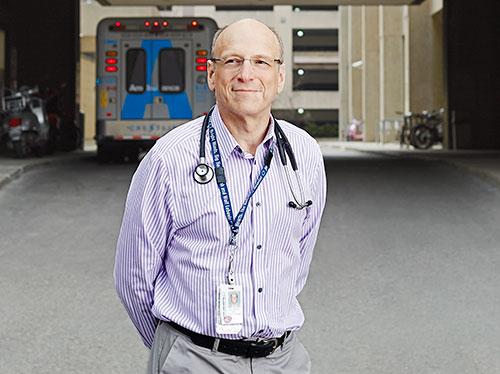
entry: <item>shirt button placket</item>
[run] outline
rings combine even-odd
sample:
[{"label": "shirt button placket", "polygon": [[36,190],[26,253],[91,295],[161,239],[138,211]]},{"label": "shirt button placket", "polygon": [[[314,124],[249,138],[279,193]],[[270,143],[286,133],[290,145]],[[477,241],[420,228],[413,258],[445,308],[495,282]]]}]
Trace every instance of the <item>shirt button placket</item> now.
[{"label": "shirt button placket", "polygon": [[[264,232],[265,228],[261,225],[257,224],[254,238],[255,242],[254,260],[256,265],[255,283],[255,296],[256,318],[257,326],[264,327],[267,323],[264,310],[265,298],[264,300],[263,285],[265,280],[264,276],[265,272],[262,270],[266,268],[266,260],[262,253],[263,248]],[[258,189],[254,196],[255,200],[255,218],[256,222],[262,222],[264,216],[264,212],[262,209],[262,197]],[[262,330],[258,332],[262,335]]]}]

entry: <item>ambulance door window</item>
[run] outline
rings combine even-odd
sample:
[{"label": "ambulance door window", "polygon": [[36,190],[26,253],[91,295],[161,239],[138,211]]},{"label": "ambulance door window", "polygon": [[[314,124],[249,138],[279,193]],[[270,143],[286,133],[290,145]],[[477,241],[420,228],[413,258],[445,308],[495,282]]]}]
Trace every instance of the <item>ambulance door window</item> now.
[{"label": "ambulance door window", "polygon": [[126,59],[126,89],[128,93],[135,94],[143,94],[146,90],[146,53],[144,49],[138,48],[132,48],[127,50]]},{"label": "ambulance door window", "polygon": [[172,48],[168,49],[163,49],[160,51],[159,62],[159,90],[163,93],[179,93],[185,91],[185,50],[178,48]]}]

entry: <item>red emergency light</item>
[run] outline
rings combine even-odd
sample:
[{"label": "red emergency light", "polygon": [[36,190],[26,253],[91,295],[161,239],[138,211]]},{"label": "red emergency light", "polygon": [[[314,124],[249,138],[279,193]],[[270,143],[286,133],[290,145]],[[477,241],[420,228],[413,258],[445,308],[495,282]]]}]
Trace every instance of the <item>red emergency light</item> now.
[{"label": "red emergency light", "polygon": [[115,58],[107,58],[106,60],[105,58],[105,63],[110,65],[114,65],[117,64],[118,60]]},{"label": "red emergency light", "polygon": [[13,117],[9,119],[9,127],[17,127],[21,125],[22,121],[22,119],[18,117]]},{"label": "red emergency light", "polygon": [[162,24],[163,27],[167,27],[169,23],[167,22],[169,21],[163,21]]},{"label": "red emergency light", "polygon": [[198,57],[197,59],[196,57],[196,63],[199,64],[206,64],[207,62],[207,58],[202,57]]},{"label": "red emergency light", "polygon": [[197,65],[196,68],[197,71],[207,71],[207,66],[205,65]]},{"label": "red emergency light", "polygon": [[154,21],[153,25],[154,27],[158,27],[159,26],[159,22],[158,21]]},{"label": "red emergency light", "polygon": [[120,21],[116,21],[115,23],[115,27],[119,28],[120,26],[121,28],[121,22]]},{"label": "red emergency light", "polygon": [[116,72],[118,71],[118,67],[116,66],[106,66],[105,69],[106,72]]},{"label": "red emergency light", "polygon": [[144,27],[150,27],[151,24],[150,21],[145,21],[144,25],[146,26]]}]

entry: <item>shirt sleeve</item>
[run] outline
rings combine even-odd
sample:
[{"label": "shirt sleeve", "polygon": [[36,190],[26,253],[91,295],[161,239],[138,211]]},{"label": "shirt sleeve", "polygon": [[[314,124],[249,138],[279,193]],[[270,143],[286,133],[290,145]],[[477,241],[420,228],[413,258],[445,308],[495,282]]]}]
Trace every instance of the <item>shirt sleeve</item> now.
[{"label": "shirt sleeve", "polygon": [[168,237],[172,227],[171,200],[171,191],[168,185],[167,171],[163,160],[154,153],[153,148],[141,162],[133,177],[128,193],[120,232],[117,243],[114,273],[116,290],[131,319],[141,336],[145,345],[150,348],[153,342],[157,322],[152,312],[154,289],[155,280],[163,266]]},{"label": "shirt sleeve", "polygon": [[301,261],[296,283],[296,296],[301,292],[306,282],[313,253],[320,225],[320,223],[326,200],[326,190],[327,186],[325,169],[322,155],[318,144],[314,153],[316,160],[316,166],[312,175],[311,194],[311,199],[313,204],[309,207],[303,225],[303,234],[300,240],[300,247]]}]

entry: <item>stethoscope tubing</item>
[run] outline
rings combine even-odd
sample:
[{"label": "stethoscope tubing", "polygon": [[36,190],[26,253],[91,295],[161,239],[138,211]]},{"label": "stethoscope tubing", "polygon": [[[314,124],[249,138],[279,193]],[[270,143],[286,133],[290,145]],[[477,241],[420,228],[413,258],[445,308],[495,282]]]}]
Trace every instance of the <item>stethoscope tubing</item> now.
[{"label": "stethoscope tubing", "polygon": [[[282,164],[285,170],[286,179],[294,201],[290,201],[288,205],[293,208],[300,210],[307,207],[313,204],[311,200],[305,201],[303,185],[298,174],[298,165],[293,151],[289,141],[286,135],[274,117],[273,118],[277,147],[278,153]],[[209,120],[215,107],[212,107],[203,120],[200,136],[199,149],[199,162],[195,169],[193,176],[196,182],[200,184],[204,184],[208,183],[213,179],[214,173],[213,168],[206,163],[206,155],[205,151],[206,145],[206,137]],[[300,197],[296,195],[288,168],[287,156],[295,176],[296,183],[299,189]]]}]

